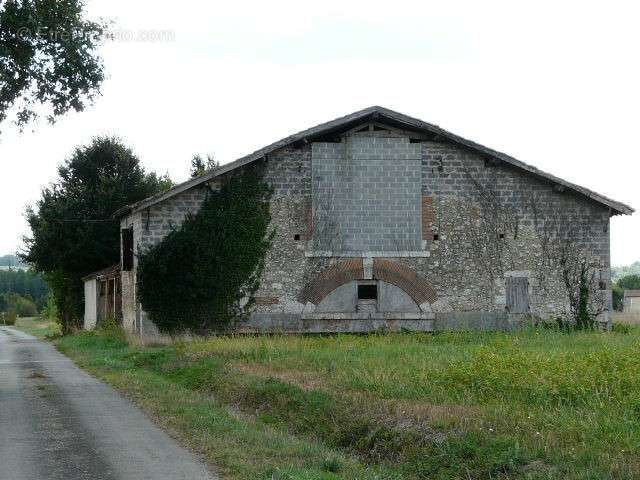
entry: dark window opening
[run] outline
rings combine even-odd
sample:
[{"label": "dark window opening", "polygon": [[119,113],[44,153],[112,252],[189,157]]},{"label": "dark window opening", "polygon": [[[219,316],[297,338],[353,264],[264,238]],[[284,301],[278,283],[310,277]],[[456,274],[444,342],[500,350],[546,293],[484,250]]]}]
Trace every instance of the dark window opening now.
[{"label": "dark window opening", "polygon": [[505,234],[504,233],[500,233],[499,236],[500,239],[504,239],[505,238]]},{"label": "dark window opening", "polygon": [[421,139],[415,138],[410,138],[410,143],[421,143],[422,141]]},{"label": "dark window opening", "polygon": [[606,282],[604,281],[600,281],[599,284],[599,289],[602,290],[606,290],[607,288]]},{"label": "dark window opening", "polygon": [[129,227],[131,228],[122,229],[121,233],[122,239],[122,271],[131,271],[133,268],[134,259],[133,238],[133,227]]},{"label": "dark window opening", "polygon": [[377,285],[375,284],[362,284],[358,286],[358,300],[377,300],[378,296]]},{"label": "dark window opening", "polygon": [[294,236],[294,240],[297,241],[299,241],[301,238],[300,234],[295,234]]},{"label": "dark window opening", "polygon": [[433,240],[436,241],[440,240],[439,239],[439,234],[434,234],[433,236]]}]

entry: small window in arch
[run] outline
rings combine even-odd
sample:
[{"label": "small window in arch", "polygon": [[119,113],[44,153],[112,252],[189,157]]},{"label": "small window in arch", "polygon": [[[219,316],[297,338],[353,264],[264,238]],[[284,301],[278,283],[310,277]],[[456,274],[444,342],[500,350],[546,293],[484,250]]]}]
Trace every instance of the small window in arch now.
[{"label": "small window in arch", "polygon": [[377,284],[373,283],[374,284],[358,284],[358,300],[378,300],[378,293]]}]

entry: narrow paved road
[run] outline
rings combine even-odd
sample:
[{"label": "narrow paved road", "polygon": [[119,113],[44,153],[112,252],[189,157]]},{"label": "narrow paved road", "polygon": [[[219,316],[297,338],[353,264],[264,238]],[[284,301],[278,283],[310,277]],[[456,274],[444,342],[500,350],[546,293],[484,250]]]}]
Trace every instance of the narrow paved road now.
[{"label": "narrow paved road", "polygon": [[37,480],[41,479],[86,480],[211,480],[215,478],[194,455],[182,448],[131,403],[112,389],[78,368],[66,357],[55,350],[51,345],[8,327],[0,327],[0,480]]}]

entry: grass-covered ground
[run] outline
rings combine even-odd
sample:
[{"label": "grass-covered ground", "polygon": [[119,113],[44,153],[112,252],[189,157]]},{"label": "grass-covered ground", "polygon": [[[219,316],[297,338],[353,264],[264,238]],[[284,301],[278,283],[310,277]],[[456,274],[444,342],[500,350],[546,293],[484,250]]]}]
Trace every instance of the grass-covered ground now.
[{"label": "grass-covered ground", "polygon": [[640,328],[628,327],[615,333],[565,333],[542,330],[512,334],[480,333],[307,336],[222,337],[158,348],[132,347],[112,333],[85,333],[56,340],[58,348],[87,369],[129,395],[187,445],[203,453],[226,479],[500,479],[640,479]]},{"label": "grass-covered ground", "polygon": [[15,327],[38,338],[49,338],[61,335],[60,325],[53,321],[39,317],[21,317],[16,320]]},{"label": "grass-covered ground", "polygon": [[640,325],[640,312],[613,312],[613,321],[617,323],[629,325]]}]

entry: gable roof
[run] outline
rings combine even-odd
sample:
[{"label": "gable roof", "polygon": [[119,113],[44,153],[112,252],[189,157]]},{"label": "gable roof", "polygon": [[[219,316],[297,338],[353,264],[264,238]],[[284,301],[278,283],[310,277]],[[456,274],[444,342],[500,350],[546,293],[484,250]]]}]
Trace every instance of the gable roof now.
[{"label": "gable roof", "polygon": [[174,187],[167,191],[148,198],[118,210],[114,215],[119,216],[147,208],[193,187],[207,182],[216,177],[265,157],[278,149],[294,144],[306,143],[318,138],[347,130],[367,121],[376,121],[419,133],[427,133],[441,140],[447,140],[481,154],[488,158],[503,162],[552,183],[563,189],[568,189],[610,208],[613,215],[620,214],[632,214],[634,209],[623,203],[619,202],[540,170],[501,152],[496,151],[447,131],[437,126],[409,116],[378,106],[373,106],[307,129],[282,139],[254,152],[206,173],[199,177],[191,179]]}]

